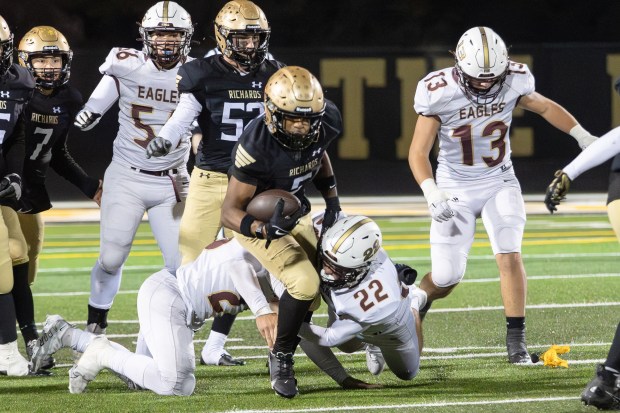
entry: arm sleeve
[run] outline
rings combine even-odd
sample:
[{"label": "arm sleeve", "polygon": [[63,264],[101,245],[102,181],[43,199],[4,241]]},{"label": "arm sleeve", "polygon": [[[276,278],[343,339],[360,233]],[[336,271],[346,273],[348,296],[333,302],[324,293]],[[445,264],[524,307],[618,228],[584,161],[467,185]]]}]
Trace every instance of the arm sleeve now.
[{"label": "arm sleeve", "polygon": [[61,176],[70,182],[89,198],[93,198],[99,186],[99,180],[95,178],[90,177],[72,157],[68,151],[66,139],[66,134],[63,138],[56,141],[52,149],[52,157],[49,165]]},{"label": "arm sleeve", "polygon": [[258,282],[254,269],[248,264],[244,262],[236,262],[228,268],[228,273],[232,280],[235,287],[250,309],[253,314],[257,314],[266,307],[269,308],[269,304],[262,291]]},{"label": "arm sleeve", "polygon": [[605,162],[620,152],[620,127],[616,127],[596,140],[585,149],[569,164],[563,170],[572,181],[583,173]]},{"label": "arm sleeve", "polygon": [[178,144],[182,136],[186,135],[192,128],[193,123],[202,110],[202,107],[192,93],[182,93],[180,99],[179,103],[173,114],[160,131],[159,136],[171,142],[174,149]]},{"label": "arm sleeve", "polygon": [[85,106],[85,109],[102,115],[106,113],[119,97],[119,90],[115,78],[108,75],[104,75],[95,89],[92,93],[88,101]]},{"label": "arm sleeve", "polygon": [[300,337],[313,343],[323,346],[330,347],[337,346],[352,339],[357,334],[363,330],[363,327],[358,323],[349,319],[343,320],[336,320],[331,326],[327,328],[312,324],[302,323],[299,334]]}]

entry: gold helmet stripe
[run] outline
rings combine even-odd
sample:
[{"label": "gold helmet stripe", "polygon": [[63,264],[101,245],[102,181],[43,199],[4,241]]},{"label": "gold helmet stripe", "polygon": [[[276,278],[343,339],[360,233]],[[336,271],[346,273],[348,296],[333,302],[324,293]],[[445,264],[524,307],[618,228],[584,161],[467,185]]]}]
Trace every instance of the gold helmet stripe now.
[{"label": "gold helmet stripe", "polygon": [[489,48],[487,35],[485,30],[484,27],[479,27],[480,32],[482,40],[483,49],[484,63],[484,70],[485,72],[490,70]]},{"label": "gold helmet stripe", "polygon": [[339,238],[332,249],[332,253],[334,254],[338,251],[340,247],[350,235],[354,232],[359,228],[364,225],[373,221],[369,218],[365,218],[354,225]]},{"label": "gold helmet stripe", "polygon": [[168,8],[169,4],[169,1],[164,1],[163,8],[163,18],[164,22],[167,22],[169,18]]}]

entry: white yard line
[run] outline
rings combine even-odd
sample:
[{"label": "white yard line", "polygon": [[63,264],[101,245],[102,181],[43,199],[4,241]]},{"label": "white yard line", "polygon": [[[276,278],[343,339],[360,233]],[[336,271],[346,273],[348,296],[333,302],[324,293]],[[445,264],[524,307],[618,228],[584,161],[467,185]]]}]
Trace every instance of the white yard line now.
[{"label": "white yard line", "polygon": [[577,401],[579,397],[550,397],[548,398],[515,398],[500,400],[485,400],[457,402],[451,401],[446,401],[427,403],[417,403],[403,404],[381,405],[347,406],[298,409],[272,409],[264,410],[232,410],[224,413],[270,413],[274,412],[279,413],[298,413],[321,412],[327,411],[331,412],[336,411],[365,411],[376,410],[399,409],[405,409],[431,407],[469,406],[494,405],[522,403],[539,403],[574,400]]}]

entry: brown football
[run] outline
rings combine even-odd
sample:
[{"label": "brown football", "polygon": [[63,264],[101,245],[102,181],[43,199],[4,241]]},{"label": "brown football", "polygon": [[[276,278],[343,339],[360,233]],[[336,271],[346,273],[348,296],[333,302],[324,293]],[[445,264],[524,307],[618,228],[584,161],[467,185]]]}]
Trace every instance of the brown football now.
[{"label": "brown football", "polygon": [[294,195],[284,190],[278,189],[271,189],[260,193],[253,198],[247,206],[246,211],[257,219],[268,223],[274,212],[279,199],[284,199],[283,216],[290,216],[296,212],[301,208],[301,204],[298,198]]}]

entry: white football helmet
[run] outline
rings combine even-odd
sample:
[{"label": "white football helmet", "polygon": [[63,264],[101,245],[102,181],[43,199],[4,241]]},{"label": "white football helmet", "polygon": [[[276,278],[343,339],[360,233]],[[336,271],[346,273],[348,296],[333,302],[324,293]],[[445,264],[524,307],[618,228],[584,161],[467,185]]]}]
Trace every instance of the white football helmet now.
[{"label": "white football helmet", "polygon": [[459,84],[461,88],[470,101],[477,104],[489,104],[499,95],[508,73],[509,61],[507,49],[503,40],[490,28],[481,26],[468,29],[461,37],[454,53],[456,62],[455,66],[458,74]]},{"label": "white football helmet", "polygon": [[0,15],[0,77],[3,77],[8,71],[13,61],[13,34],[10,30],[8,25],[4,18]]},{"label": "white football helmet", "polygon": [[[339,220],[324,233],[320,247],[321,267],[319,273],[322,283],[328,287],[337,288],[352,288],[359,284],[365,277],[370,269],[371,262],[381,247],[382,243],[382,236],[380,228],[373,220],[365,216],[356,215],[343,218]],[[325,267],[329,270],[327,274]]]},{"label": "white football helmet", "polygon": [[[189,53],[191,46],[191,40],[194,30],[190,14],[182,7],[175,2],[171,1],[160,1],[147,10],[138,29],[143,42],[143,51],[148,55],[162,67],[170,67],[177,63],[180,59],[185,59]],[[180,32],[182,36],[180,41],[163,42],[157,41],[155,44],[151,36],[156,32],[163,32],[161,31]]]}]

